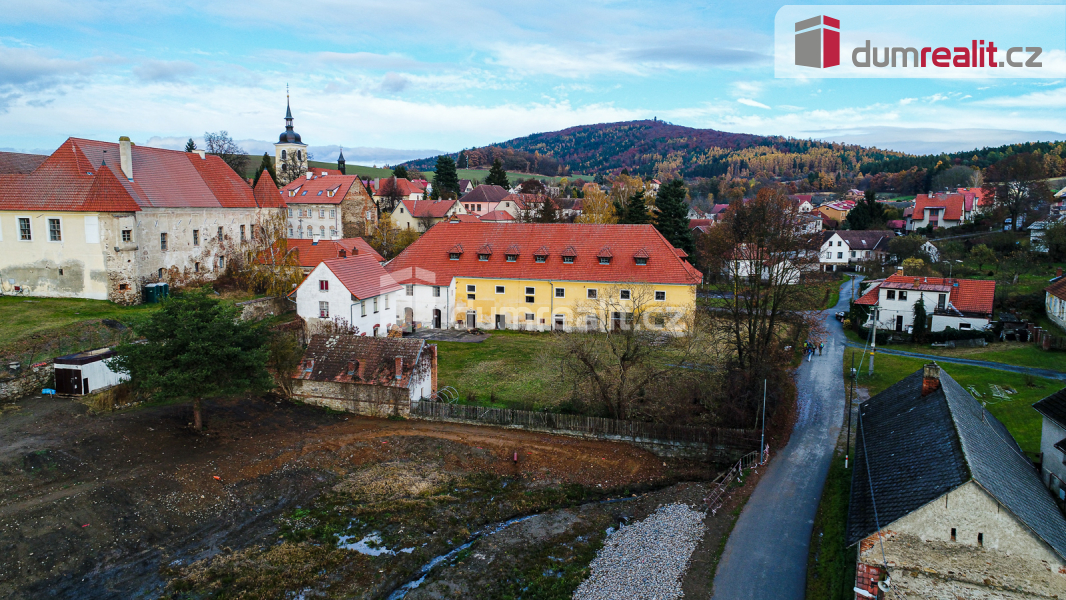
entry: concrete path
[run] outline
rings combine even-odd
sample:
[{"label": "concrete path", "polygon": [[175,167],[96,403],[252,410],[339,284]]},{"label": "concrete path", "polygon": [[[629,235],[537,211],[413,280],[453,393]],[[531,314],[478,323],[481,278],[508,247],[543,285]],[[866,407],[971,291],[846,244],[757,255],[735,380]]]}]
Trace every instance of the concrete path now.
[{"label": "concrete path", "polygon": [[[939,363],[950,363],[981,367],[1023,374],[1029,374],[1045,378],[1066,381],[1066,373],[1049,369],[1012,365],[1003,363],[918,353],[887,348],[877,347],[877,353],[924,359],[935,361]],[[850,341],[845,341],[846,346],[864,349],[865,345]]]},{"label": "concrete path", "polygon": [[833,316],[836,311],[847,310],[853,287],[850,281],[841,286],[840,300],[835,307],[823,313],[829,335],[824,354],[802,364],[797,371],[798,401],[798,419],[788,445],[782,449],[772,449],[776,454],[747,503],[727,543],[716,574],[713,599],[718,600],[754,599],[799,600],[804,599],[808,552],[813,523],[832,455],[841,427],[845,403],[843,376],[844,335],[840,324]]}]

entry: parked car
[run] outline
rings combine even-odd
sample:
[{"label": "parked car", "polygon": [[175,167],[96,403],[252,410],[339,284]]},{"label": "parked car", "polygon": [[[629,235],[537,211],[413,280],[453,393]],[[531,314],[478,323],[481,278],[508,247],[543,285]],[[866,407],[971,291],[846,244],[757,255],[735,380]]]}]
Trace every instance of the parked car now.
[{"label": "parked car", "polygon": [[846,317],[846,312],[842,311],[839,311],[835,313],[835,317],[837,320],[842,322]]}]

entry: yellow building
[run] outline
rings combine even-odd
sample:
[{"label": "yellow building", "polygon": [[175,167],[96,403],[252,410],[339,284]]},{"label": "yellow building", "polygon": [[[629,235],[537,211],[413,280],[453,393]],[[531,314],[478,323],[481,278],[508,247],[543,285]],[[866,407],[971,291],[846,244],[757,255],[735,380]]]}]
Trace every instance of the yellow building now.
[{"label": "yellow building", "polygon": [[847,217],[851,209],[855,207],[855,202],[848,200],[844,200],[826,203],[816,208],[816,212],[838,223],[842,223]]},{"label": "yellow building", "polygon": [[602,330],[632,327],[681,331],[695,308],[696,286],[703,276],[684,259],[685,253],[672,247],[652,225],[473,223],[445,221],[432,228],[385,267],[405,288],[398,300],[398,317],[408,323],[437,328],[470,327],[533,330]]}]

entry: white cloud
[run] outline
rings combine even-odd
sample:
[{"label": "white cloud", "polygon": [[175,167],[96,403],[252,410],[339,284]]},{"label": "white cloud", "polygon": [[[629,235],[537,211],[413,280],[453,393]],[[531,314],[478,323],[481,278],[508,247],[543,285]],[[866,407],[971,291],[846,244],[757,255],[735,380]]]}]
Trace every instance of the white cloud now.
[{"label": "white cloud", "polygon": [[197,71],[197,65],[187,61],[170,61],[150,60],[142,63],[133,69],[133,74],[142,81],[155,82],[168,82],[177,81]]},{"label": "white cloud", "polygon": [[736,100],[738,103],[753,107],[765,109],[770,109],[771,107],[769,106],[751,99],[744,98],[740,98]]}]

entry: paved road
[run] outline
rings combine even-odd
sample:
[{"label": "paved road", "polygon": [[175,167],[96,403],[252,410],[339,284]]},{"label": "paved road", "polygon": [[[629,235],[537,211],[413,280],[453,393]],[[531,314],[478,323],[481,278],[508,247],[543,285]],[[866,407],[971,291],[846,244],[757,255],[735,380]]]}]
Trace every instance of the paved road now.
[{"label": "paved road", "polygon": [[842,375],[844,344],[844,336],[840,325],[833,316],[834,312],[847,309],[852,287],[849,281],[841,286],[841,295],[837,306],[823,313],[829,336],[824,354],[802,364],[797,372],[799,415],[788,445],[774,457],[746,505],[728,541],[718,568],[714,585],[714,600],[766,599],[787,600],[804,599],[808,552],[813,523],[835,444],[839,435],[844,412],[845,392]]},{"label": "paved road", "polygon": [[[918,353],[879,347],[877,353],[933,360],[942,363],[950,363],[981,367],[1004,371],[1032,375],[1052,379],[1066,381],[1066,373],[1048,369],[1011,365],[1003,363]],[[850,347],[864,348],[863,344],[846,340],[845,344]]]}]

